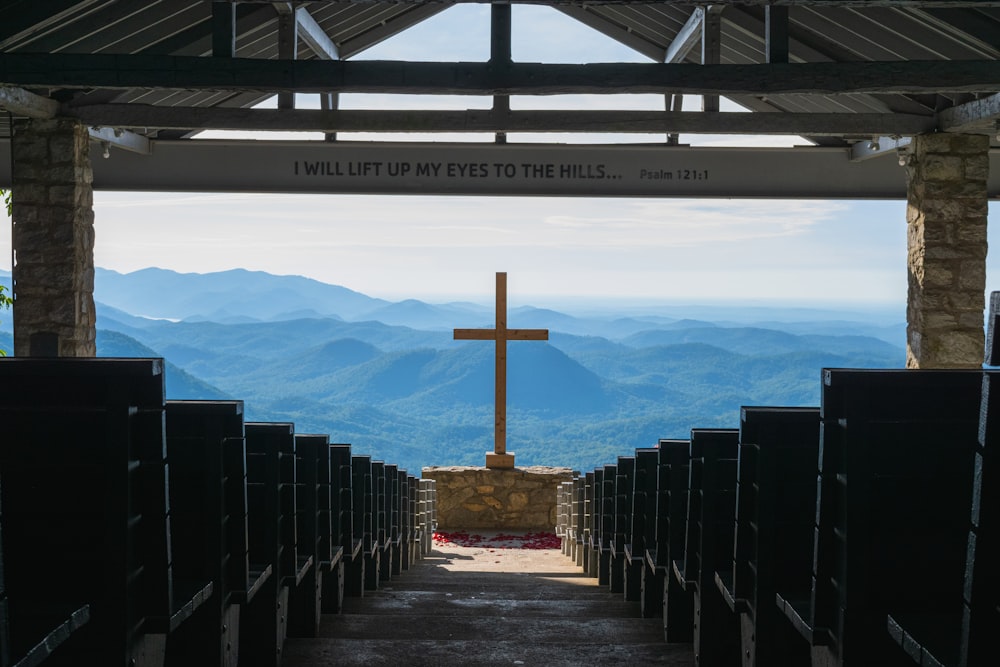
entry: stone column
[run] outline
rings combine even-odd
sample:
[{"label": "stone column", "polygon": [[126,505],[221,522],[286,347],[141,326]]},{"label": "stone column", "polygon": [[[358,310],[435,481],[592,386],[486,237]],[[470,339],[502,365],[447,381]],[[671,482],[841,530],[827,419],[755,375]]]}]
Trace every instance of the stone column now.
[{"label": "stone column", "polygon": [[94,246],[92,175],[89,157],[89,136],[86,127],[69,119],[35,120],[17,122],[12,143],[13,161],[13,235],[14,259],[13,274],[15,298],[13,319],[14,329],[14,351],[16,356],[95,356],[96,321],[93,296],[94,270],[93,250]]},{"label": "stone column", "polygon": [[980,368],[984,357],[984,322],[987,239],[987,179],[989,168],[989,137],[985,135],[968,135],[942,133],[914,137],[907,168],[908,188],[907,212],[909,288],[907,314],[907,368]]}]

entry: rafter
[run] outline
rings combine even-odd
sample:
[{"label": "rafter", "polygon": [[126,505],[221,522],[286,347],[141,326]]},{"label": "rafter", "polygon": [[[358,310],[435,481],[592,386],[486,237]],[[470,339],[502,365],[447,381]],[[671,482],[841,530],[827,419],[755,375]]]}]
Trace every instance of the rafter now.
[{"label": "rafter", "polygon": [[736,95],[814,94],[992,92],[1000,89],[1000,61],[923,61],[716,65],[637,63],[595,63],[583,65],[516,63],[498,69],[487,63],[425,63],[390,61],[263,60],[142,55],[32,54],[11,53],[0,60],[0,84],[24,87],[97,88],[152,88],[277,93],[361,92],[377,93],[493,95],[500,94],[543,95],[585,93],[612,94],[627,90],[631,93],[668,93]]},{"label": "rafter", "polygon": [[[778,6],[810,6],[820,8],[836,7],[863,8],[889,7],[894,8],[909,8],[1000,7],[1000,0],[712,0],[711,4],[733,6],[738,5],[764,7],[771,5]],[[402,4],[451,4],[480,3],[484,0],[392,0]],[[649,4],[649,0],[576,0],[582,3],[597,5],[618,5]],[[665,4],[681,6],[701,6],[706,4],[706,0],[665,0]],[[270,4],[272,0],[220,0],[240,4]],[[513,4],[551,4],[551,0],[509,0]],[[310,0],[312,4],[330,4],[344,0]],[[386,0],[351,0],[358,3],[384,2]]]},{"label": "rafter", "polygon": [[338,47],[308,11],[307,7],[300,7],[294,11],[299,30],[299,36],[320,59],[337,60],[340,56]]},{"label": "rafter", "polygon": [[[702,27],[706,13],[706,9],[702,7],[696,7],[684,25],[679,31],[667,48],[663,59],[664,63],[682,63],[694,47],[701,39]],[[709,11],[719,12],[718,8]]]},{"label": "rafter", "polygon": [[151,141],[146,137],[134,132],[118,128],[102,127],[91,127],[88,131],[92,140],[140,154],[147,155],[151,154]]},{"label": "rafter", "polygon": [[911,137],[893,136],[878,136],[880,133],[873,133],[873,138],[855,142],[850,149],[850,161],[855,162],[861,162],[874,158],[889,155],[896,155],[900,149],[909,146],[911,142]]},{"label": "rafter", "polygon": [[41,96],[20,88],[0,86],[0,108],[18,115],[44,119],[53,118],[59,110],[59,102],[50,98]]},{"label": "rafter", "polygon": [[580,132],[627,133],[747,134],[837,136],[914,135],[935,129],[934,117],[896,114],[825,114],[803,113],[757,114],[738,112],[705,113],[674,111],[578,111],[556,110],[508,111],[501,113],[489,109],[457,111],[431,110],[295,110],[161,107],[145,105],[96,105],[69,109],[66,113],[89,125],[191,130],[212,129],[237,130],[325,132]]},{"label": "rafter", "polygon": [[1000,119],[1000,94],[995,94],[952,107],[939,112],[938,119],[942,130],[956,132],[988,132],[996,135],[996,126]]}]

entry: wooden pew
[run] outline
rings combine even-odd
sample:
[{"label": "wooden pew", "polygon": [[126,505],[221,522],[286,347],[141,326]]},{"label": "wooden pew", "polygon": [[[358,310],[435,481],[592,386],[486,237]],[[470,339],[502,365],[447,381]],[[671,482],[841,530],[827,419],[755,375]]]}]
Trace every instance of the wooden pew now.
[{"label": "wooden pew", "polygon": [[642,609],[645,616],[650,617],[663,613],[664,637],[667,642],[693,642],[693,593],[684,589],[680,581],[673,573],[673,561],[683,562],[684,556],[688,495],[690,451],[690,440],[663,439],[658,442],[657,500],[655,544],[647,544],[646,553],[647,566],[643,571]]},{"label": "wooden pew", "polygon": [[595,472],[591,471],[584,474],[583,479],[583,511],[582,526],[580,538],[581,542],[579,547],[580,551],[578,563],[586,574],[592,577],[596,576],[596,572],[592,572],[592,543],[594,531],[595,483]]},{"label": "wooden pew", "polygon": [[389,542],[387,538],[387,528],[386,475],[384,460],[371,460],[371,469],[373,496],[372,503],[372,548],[373,552],[366,563],[366,575],[365,586],[367,590],[377,590],[383,582],[389,579],[391,558]]},{"label": "wooden pew", "polygon": [[555,532],[556,536],[560,538],[560,543],[561,553],[566,556],[571,556],[570,538],[570,528],[569,528],[572,503],[572,481],[567,481],[559,484],[556,489],[556,518]]},{"label": "wooden pew", "polygon": [[[891,638],[902,646],[914,664],[942,667],[984,667],[996,663],[996,632],[1000,625],[1000,573],[996,570],[1000,556],[1000,472],[996,453],[1000,445],[1000,376],[995,368],[984,373],[982,381],[978,436],[973,465],[971,507],[969,512],[970,526],[964,557],[938,566],[953,570],[961,565],[963,587],[960,602],[948,600],[932,613],[915,614],[898,611],[887,616],[887,625]],[[992,292],[987,330],[985,366],[1000,366],[1000,292]],[[957,508],[956,522],[964,521],[967,514]]]},{"label": "wooden pew", "polygon": [[297,532],[295,471],[296,473],[294,426],[289,423],[246,423],[245,428],[247,455],[247,486],[250,559],[252,563],[272,563],[273,572],[250,602],[246,605],[241,623],[240,642],[241,665],[264,665],[271,667],[278,665],[288,629],[287,620],[291,589],[299,585],[313,565],[312,555],[304,554],[300,558],[296,548]]},{"label": "wooden pew", "polygon": [[585,487],[586,481],[585,476],[575,473],[571,508],[570,529],[572,536],[571,557],[577,566],[582,567],[584,554],[584,536],[586,491]]},{"label": "wooden pew", "polygon": [[322,613],[339,613],[342,609],[343,599],[347,585],[347,570],[356,562],[364,559],[361,555],[361,540],[354,537],[353,523],[354,517],[353,510],[351,444],[330,444],[329,448],[330,454],[331,502],[331,527],[333,548],[335,553],[339,551],[341,556],[333,567],[329,576],[324,576],[323,586]]},{"label": "wooden pew", "polygon": [[388,565],[385,571],[385,580],[402,573],[402,534],[401,521],[402,517],[401,500],[401,478],[406,476],[405,470],[400,471],[396,464],[387,464],[385,468],[386,486],[386,532],[385,536],[386,544],[385,552],[388,556]]},{"label": "wooden pew", "polygon": [[674,574],[685,590],[692,590],[694,597],[694,621],[693,636],[695,657],[701,667],[739,665],[739,623],[734,613],[728,607],[715,582],[715,573],[724,562],[726,554],[732,554],[734,539],[736,470],[739,433],[737,429],[693,429],[691,433],[688,503],[684,560],[673,562]]},{"label": "wooden pew", "polygon": [[635,456],[619,456],[617,460],[617,471],[614,484],[614,529],[611,537],[610,552],[610,570],[609,587],[612,593],[624,593],[625,546],[630,540],[633,505],[632,501],[635,467]]},{"label": "wooden pew", "polygon": [[[965,568],[966,583],[963,589],[961,633],[959,639],[959,664],[963,667],[985,667],[996,662],[997,630],[1000,626],[1000,516],[1000,371],[993,370],[984,374],[979,433],[974,463],[971,520]],[[999,342],[995,337],[999,292],[991,294],[991,342]],[[1000,365],[1000,355],[990,344],[986,363],[992,366]]]},{"label": "wooden pew", "polygon": [[339,562],[343,551],[339,544],[334,547],[331,507],[331,477],[329,436],[322,434],[295,434],[295,462],[296,468],[295,499],[297,536],[296,547],[298,559],[311,558],[314,565],[305,573],[300,584],[290,590],[288,621],[288,637],[315,637],[319,627],[325,579]]},{"label": "wooden pew", "polygon": [[420,541],[419,512],[419,479],[413,475],[407,475],[408,485],[409,510],[408,514],[409,546],[408,550],[409,554],[408,560],[411,567],[421,558]]},{"label": "wooden pew", "polygon": [[739,616],[743,665],[747,667],[774,665],[809,665],[810,651],[775,604],[776,595],[790,591],[807,592],[811,585],[820,420],[819,408],[744,407],[741,412],[736,510],[735,553],[716,574],[716,583],[730,607]]},{"label": "wooden pew", "polygon": [[962,590],[962,571],[947,564],[964,557],[969,529],[967,520],[954,520],[970,507],[973,458],[977,437],[981,387],[981,371],[875,370],[828,369],[823,372],[822,415],[816,536],[811,604],[806,608],[792,600],[783,600],[785,611],[812,646],[814,665],[870,664],[891,665],[908,663],[904,652],[887,631],[887,615],[908,626],[912,619],[936,610]]},{"label": "wooden pew", "polygon": [[[919,610],[890,608],[887,625],[890,636],[904,649],[913,664],[935,667],[983,667],[996,664],[996,632],[1000,625],[1000,577],[996,571],[1000,547],[1000,525],[998,519],[1000,474],[997,469],[996,449],[1000,440],[1000,375],[996,369],[983,373],[978,438],[974,453],[970,506],[951,505],[956,514],[941,520],[960,525],[967,522],[970,527],[966,541],[946,550],[938,545],[935,572],[954,586],[962,583],[961,592],[954,588],[950,596],[941,595],[936,608]],[[988,346],[987,364],[993,364],[1000,360],[990,356]]]},{"label": "wooden pew", "polygon": [[269,567],[262,568],[251,578],[249,565],[243,403],[239,401],[167,401],[166,406],[166,439],[170,478],[171,534],[174,574],[185,581],[212,581],[213,591],[208,600],[167,641],[167,664],[180,666],[194,664],[236,666],[239,661],[239,637],[241,606],[251,599],[271,572]]},{"label": "wooden pew", "polygon": [[435,479],[420,479],[419,488],[423,508],[419,514],[419,522],[421,533],[421,553],[426,555],[431,553],[433,546],[433,535],[437,528],[436,517],[436,494]]},{"label": "wooden pew", "polygon": [[402,573],[409,570],[413,560],[412,550],[410,546],[412,533],[410,526],[410,481],[414,478],[404,470],[399,470],[399,568]]},{"label": "wooden pew", "polygon": [[608,464],[603,467],[599,532],[597,543],[598,547],[598,585],[610,585],[611,579],[611,559],[612,547],[611,543],[614,538],[615,520],[615,485],[617,473],[617,464]]},{"label": "wooden pew", "polygon": [[411,483],[414,478],[405,471],[401,469],[399,478],[400,490],[400,519],[399,523],[400,537],[400,571],[407,571],[411,566],[414,560],[412,546],[412,508]]},{"label": "wooden pew", "polygon": [[373,537],[374,525],[373,515],[374,497],[371,456],[352,455],[352,495],[354,539],[360,542],[360,557],[352,561],[346,574],[345,585],[345,595],[356,596],[363,596],[369,576],[368,570],[375,568],[373,576],[377,578],[380,564],[378,560],[380,553],[375,547],[375,542]]},{"label": "wooden pew", "polygon": [[587,566],[585,570],[588,576],[595,578],[600,582],[600,570],[601,552],[604,484],[603,483],[604,470],[603,466],[597,468],[591,473],[593,482],[591,491],[592,495],[591,512],[591,529],[587,549]]},{"label": "wooden pew", "polygon": [[631,518],[624,548],[624,597],[626,601],[640,601],[642,590],[642,573],[644,568],[647,538],[652,543],[655,539],[655,524],[657,471],[659,450],[655,448],[637,448],[635,452],[635,467],[633,482]]},{"label": "wooden pew", "polygon": [[[50,657],[74,632],[84,626],[90,619],[89,604],[66,612],[53,608],[32,611],[31,607],[25,604],[30,601],[14,599],[13,603],[8,596],[4,581],[2,526],[2,512],[0,512],[0,667],[28,667],[40,664]],[[34,577],[35,573],[18,572],[19,576]]]},{"label": "wooden pew", "polygon": [[[162,359],[50,359],[0,358],[0,423],[4,424],[0,458],[4,550],[3,559],[9,659],[46,657],[46,665],[118,664],[164,665],[166,639],[212,594],[211,582],[174,582],[171,567],[167,470],[164,436],[164,384]],[[54,639],[50,656],[48,646],[38,646],[45,634]]]}]

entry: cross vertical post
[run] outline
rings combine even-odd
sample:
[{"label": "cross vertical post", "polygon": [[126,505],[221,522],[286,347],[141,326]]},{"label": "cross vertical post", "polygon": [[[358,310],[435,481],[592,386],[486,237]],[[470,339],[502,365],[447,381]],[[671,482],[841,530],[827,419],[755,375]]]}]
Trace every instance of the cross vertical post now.
[{"label": "cross vertical post", "polygon": [[548,329],[507,329],[507,274],[503,272],[496,272],[496,312],[494,329],[454,329],[454,340],[495,340],[495,418],[494,451],[486,453],[486,467],[497,468],[514,468],[514,453],[506,451],[507,340],[548,340]]}]

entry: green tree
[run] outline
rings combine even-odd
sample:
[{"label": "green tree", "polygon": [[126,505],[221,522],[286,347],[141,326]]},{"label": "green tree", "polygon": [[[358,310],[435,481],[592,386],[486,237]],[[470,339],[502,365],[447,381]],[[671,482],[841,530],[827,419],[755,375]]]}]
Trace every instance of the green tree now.
[{"label": "green tree", "polygon": [[[13,305],[13,301],[9,295],[8,297],[6,286],[0,285],[0,310],[8,309]],[[8,216],[12,215],[12,205],[11,192],[8,190],[4,190],[0,189],[0,197],[3,198],[7,213]],[[6,356],[6,351],[0,348],[0,356]]]}]

